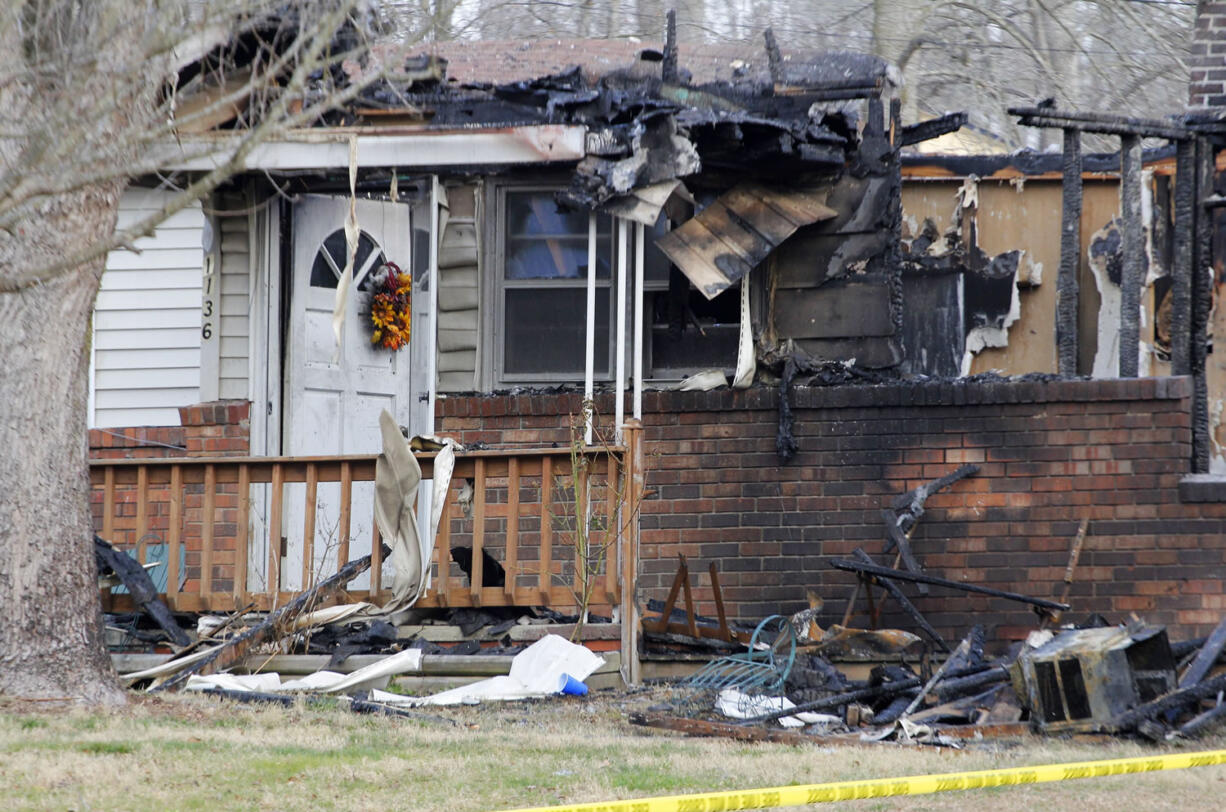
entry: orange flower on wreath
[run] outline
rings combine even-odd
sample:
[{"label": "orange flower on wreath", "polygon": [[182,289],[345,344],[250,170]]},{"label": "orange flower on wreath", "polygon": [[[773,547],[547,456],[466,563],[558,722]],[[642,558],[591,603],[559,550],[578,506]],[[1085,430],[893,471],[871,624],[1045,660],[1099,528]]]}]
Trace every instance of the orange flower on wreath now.
[{"label": "orange flower on wreath", "polygon": [[370,316],[372,327],[371,343],[396,352],[409,344],[411,333],[411,304],[412,282],[411,275],[402,271],[396,263],[388,262],[376,269],[370,308]]}]

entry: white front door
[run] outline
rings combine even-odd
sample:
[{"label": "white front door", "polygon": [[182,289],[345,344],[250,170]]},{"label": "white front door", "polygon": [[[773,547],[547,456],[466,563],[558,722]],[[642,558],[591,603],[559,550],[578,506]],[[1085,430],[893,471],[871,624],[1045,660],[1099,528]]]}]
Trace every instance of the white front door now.
[{"label": "white front door", "polygon": [[[307,196],[295,205],[293,223],[294,252],[286,365],[284,455],[295,456],[378,453],[381,449],[378,417],[385,407],[403,426],[410,423],[410,403],[416,389],[410,379],[410,348],[390,351],[371,344],[370,304],[372,283],[384,262],[392,262],[408,273],[412,267],[409,206],[401,204],[364,200],[356,201],[360,236],[339,347],[332,326],[338,281],[346,263],[346,244],[343,226],[350,202],[345,198]],[[313,580],[336,571],[340,534],[339,483],[318,485],[313,555],[309,565]],[[287,545],[281,568],[281,590],[303,588],[304,485],[286,485],[282,533]],[[373,483],[354,483],[349,536],[349,560],[370,553],[373,523]],[[353,584],[358,590],[370,586],[367,574]]]}]

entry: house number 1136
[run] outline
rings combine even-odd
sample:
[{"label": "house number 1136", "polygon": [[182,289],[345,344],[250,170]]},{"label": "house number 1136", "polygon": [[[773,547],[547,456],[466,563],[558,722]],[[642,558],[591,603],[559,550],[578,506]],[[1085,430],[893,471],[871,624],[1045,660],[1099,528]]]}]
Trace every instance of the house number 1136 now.
[{"label": "house number 1136", "polygon": [[213,320],[215,308],[216,269],[215,256],[211,253],[205,255],[204,262],[202,309],[202,320],[201,335],[203,340],[209,340],[213,338],[214,326]]}]

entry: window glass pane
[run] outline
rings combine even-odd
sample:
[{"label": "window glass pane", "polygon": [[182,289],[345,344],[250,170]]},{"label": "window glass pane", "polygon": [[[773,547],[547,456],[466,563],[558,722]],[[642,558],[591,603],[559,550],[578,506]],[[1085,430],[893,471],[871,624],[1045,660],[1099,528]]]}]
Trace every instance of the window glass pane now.
[{"label": "window glass pane", "polygon": [[[317,253],[311,268],[310,286],[335,289],[338,284],[339,274],[344,268],[347,255],[347,250],[344,229],[338,229],[327,237]],[[376,243],[370,235],[360,231],[355,255],[354,272],[361,271],[373,252],[378,252],[377,258],[370,267],[370,271],[358,286],[360,290],[367,290],[370,283],[370,275],[385,261]]]},{"label": "window glass pane", "polygon": [[645,229],[644,264],[644,281],[648,283],[656,282],[668,285],[671,262],[656,245],[655,240],[667,233],[671,229],[667,219],[662,212],[653,227]]},{"label": "window glass pane", "polygon": [[[508,378],[517,375],[556,375],[582,379],[585,370],[586,294],[584,287],[553,289],[506,289],[505,294],[504,331],[505,337],[504,373]],[[596,290],[595,370],[598,375],[607,374],[609,368],[610,322],[609,289]]]},{"label": "window glass pane", "polygon": [[[559,211],[551,192],[508,192],[506,198],[505,279],[571,279],[586,278],[588,250],[588,216],[585,212]],[[597,277],[605,279],[609,278],[612,254],[612,238],[610,232],[610,217],[599,217],[597,222],[598,256]]]}]

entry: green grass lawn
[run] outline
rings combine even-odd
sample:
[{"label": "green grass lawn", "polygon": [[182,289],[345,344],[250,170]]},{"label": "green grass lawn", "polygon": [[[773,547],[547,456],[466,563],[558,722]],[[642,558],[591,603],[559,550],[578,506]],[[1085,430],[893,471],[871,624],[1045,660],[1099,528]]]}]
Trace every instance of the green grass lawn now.
[{"label": "green grass lawn", "polygon": [[[358,716],[341,709],[273,708],[237,705],[199,696],[139,697],[119,712],[105,713],[0,704],[0,809],[67,809],[484,810],[584,801],[980,769],[1151,754],[1164,749],[1105,738],[1101,743],[1038,738],[984,744],[957,751],[891,745],[802,747],[681,738],[627,725],[624,712],[649,705],[650,696],[602,694],[588,697],[437,710],[456,725]],[[842,805],[846,809],[1106,810],[1128,812],[1156,809],[1202,810],[1226,808],[1226,766],[1182,771],[855,802]],[[1202,750],[1226,747],[1226,738],[1219,737],[1184,746]]]}]

